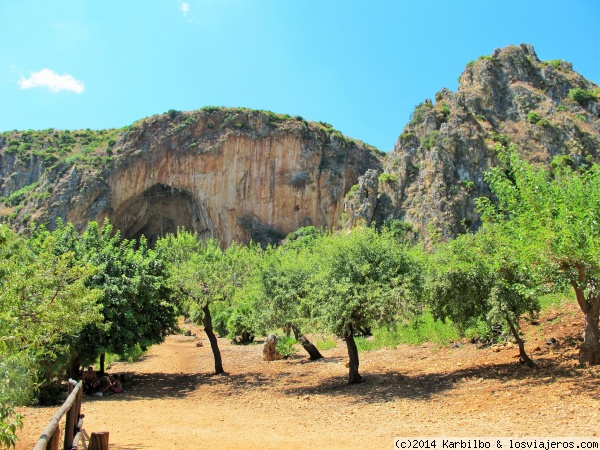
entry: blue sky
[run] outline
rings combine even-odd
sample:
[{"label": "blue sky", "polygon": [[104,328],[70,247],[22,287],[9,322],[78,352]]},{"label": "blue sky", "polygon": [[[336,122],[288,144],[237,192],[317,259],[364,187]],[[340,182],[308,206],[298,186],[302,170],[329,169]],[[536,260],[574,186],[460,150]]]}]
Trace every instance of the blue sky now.
[{"label": "blue sky", "polygon": [[122,127],[144,117],[171,109],[192,110],[207,105],[240,106],[304,116],[307,120],[326,121],[347,135],[390,151],[415,105],[445,86],[455,91],[458,77],[468,61],[508,44],[532,43],[541,59],[562,59],[572,62],[576,71],[600,84],[600,3],[596,0],[547,1],[509,0],[502,1],[304,0],[102,0],[0,0],[0,130],[57,128],[68,129]]}]

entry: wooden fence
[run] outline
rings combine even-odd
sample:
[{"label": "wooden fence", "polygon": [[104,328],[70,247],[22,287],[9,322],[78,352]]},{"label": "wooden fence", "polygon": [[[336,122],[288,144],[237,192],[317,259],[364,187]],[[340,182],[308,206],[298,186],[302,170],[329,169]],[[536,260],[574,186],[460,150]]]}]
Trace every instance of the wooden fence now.
[{"label": "wooden fence", "polygon": [[[63,450],[76,450],[84,433],[82,428],[84,415],[81,413],[82,393],[83,395],[82,383],[70,379],[68,384],[69,388],[69,395],[61,407],[54,415],[44,429],[40,438],[34,447],[34,450],[58,450],[60,442],[60,421],[66,412],[66,417]],[[108,450],[109,432],[103,432],[101,433],[92,433],[89,442],[88,450]]]}]

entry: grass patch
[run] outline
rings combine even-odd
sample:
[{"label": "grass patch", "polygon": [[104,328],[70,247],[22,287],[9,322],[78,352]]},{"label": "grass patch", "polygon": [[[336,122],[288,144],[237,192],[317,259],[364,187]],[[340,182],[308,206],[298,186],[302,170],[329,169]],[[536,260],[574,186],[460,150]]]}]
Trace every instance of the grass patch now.
[{"label": "grass patch", "polygon": [[571,291],[564,291],[564,292],[548,294],[544,295],[539,298],[540,306],[542,311],[553,309],[572,302],[574,295]]},{"label": "grass patch", "polygon": [[426,342],[430,342],[439,345],[447,345],[453,341],[457,340],[461,337],[458,330],[449,320],[445,323],[439,320],[435,320],[430,312],[426,311],[418,320],[412,323],[399,325],[394,329],[389,329],[384,327],[374,329],[372,338],[359,337],[355,339],[359,351],[363,351],[374,350],[384,348],[394,348],[400,344],[420,345]]},{"label": "grass patch", "polygon": [[337,344],[335,340],[329,338],[325,338],[321,340],[317,340],[315,344],[317,348],[317,349],[325,351],[337,347]]}]

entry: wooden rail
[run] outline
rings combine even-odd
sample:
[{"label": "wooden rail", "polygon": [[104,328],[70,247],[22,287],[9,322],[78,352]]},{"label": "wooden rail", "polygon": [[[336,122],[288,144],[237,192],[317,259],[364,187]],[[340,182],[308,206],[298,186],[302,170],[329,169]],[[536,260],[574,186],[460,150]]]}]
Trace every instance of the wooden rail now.
[{"label": "wooden rail", "polygon": [[[64,437],[63,450],[77,450],[83,433],[82,429],[84,416],[81,412],[82,394],[83,394],[82,383],[69,379],[69,395],[61,407],[54,415],[44,429],[40,438],[34,447],[34,450],[58,450],[60,441],[60,421],[66,413],[65,432]],[[102,432],[100,433],[92,433],[89,442],[88,450],[108,450],[109,438],[109,432]]]}]

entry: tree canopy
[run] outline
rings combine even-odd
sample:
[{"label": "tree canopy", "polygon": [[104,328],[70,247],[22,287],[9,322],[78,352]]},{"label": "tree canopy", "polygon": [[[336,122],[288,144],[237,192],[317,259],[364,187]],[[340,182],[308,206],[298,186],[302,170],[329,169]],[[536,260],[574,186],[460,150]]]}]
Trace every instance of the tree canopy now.
[{"label": "tree canopy", "polygon": [[349,384],[360,382],[362,378],[358,371],[359,365],[358,354],[354,340],[354,330],[360,327],[370,327],[376,324],[386,325],[417,312],[422,293],[423,271],[417,259],[387,231],[378,232],[371,228],[355,228],[351,232],[332,234],[320,240],[314,259],[317,266],[310,288],[311,293],[310,302],[311,317],[314,324],[343,338],[348,346],[350,360],[349,369]]},{"label": "tree canopy", "polygon": [[53,383],[59,379],[69,360],[70,349],[69,340],[84,328],[98,322],[101,318],[97,302],[100,292],[86,285],[85,280],[95,273],[95,268],[84,262],[75,260],[72,253],[56,254],[59,244],[53,235],[47,235],[35,242],[17,237],[4,226],[0,224],[0,442],[7,447],[14,445],[16,428],[20,425],[20,417],[14,412],[13,405],[32,402],[39,394],[44,399]]},{"label": "tree canopy", "polygon": [[436,318],[449,319],[461,329],[476,325],[477,321],[484,321],[489,324],[506,324],[519,345],[521,360],[533,366],[533,362],[526,354],[523,341],[519,334],[519,323],[521,316],[527,313],[534,317],[539,311],[538,294],[545,288],[532,265],[526,261],[531,254],[519,253],[522,249],[512,244],[495,226],[488,224],[475,234],[469,233],[461,236],[438,249],[429,259],[427,280],[428,304]]},{"label": "tree canopy", "polygon": [[528,242],[530,254],[534,254],[547,282],[570,285],[574,290],[577,302],[585,316],[584,341],[580,350],[580,361],[583,365],[600,363],[600,344],[598,330],[598,315],[600,308],[600,297],[597,292],[600,278],[600,167],[596,165],[583,165],[578,170],[562,163],[560,159],[555,160],[552,171],[536,167],[522,160],[513,148],[512,149],[500,154],[503,165],[492,169],[487,177],[496,201],[481,199],[480,208],[484,222],[497,225],[504,235],[510,237],[512,246],[518,246]]}]

